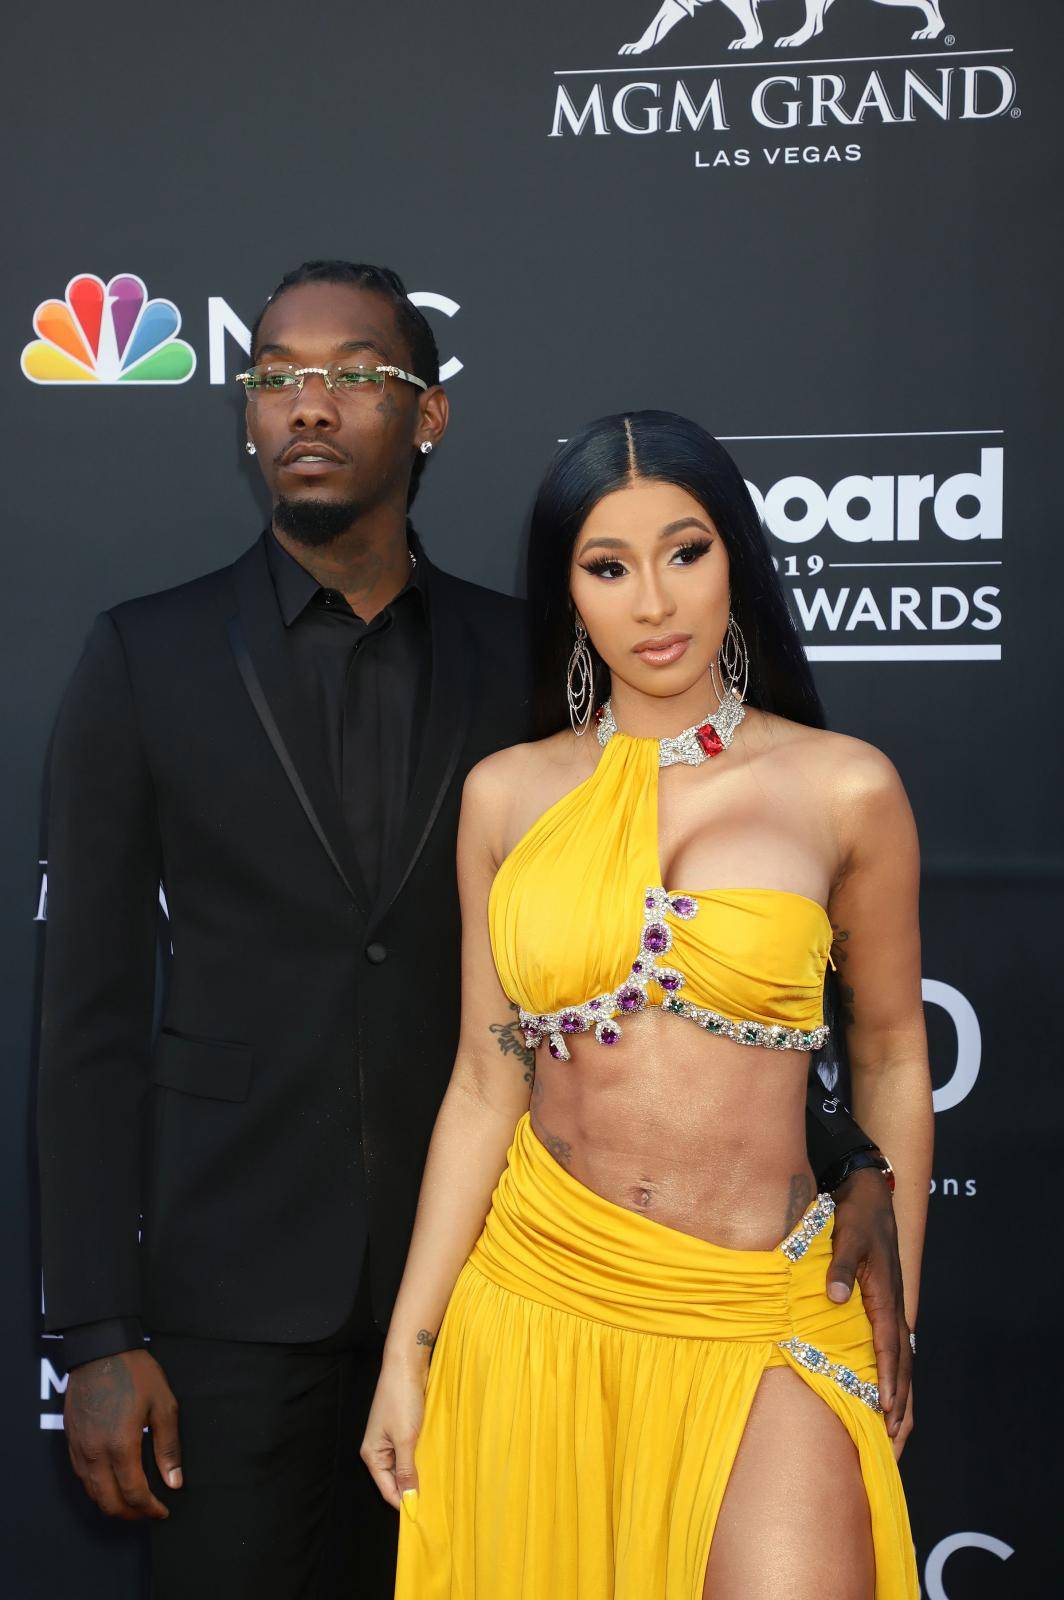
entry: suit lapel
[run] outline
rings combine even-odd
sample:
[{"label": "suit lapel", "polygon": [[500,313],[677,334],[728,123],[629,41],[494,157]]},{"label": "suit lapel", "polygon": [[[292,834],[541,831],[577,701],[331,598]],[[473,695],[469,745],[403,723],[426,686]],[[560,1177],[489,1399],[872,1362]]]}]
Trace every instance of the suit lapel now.
[{"label": "suit lapel", "polygon": [[385,864],[380,896],[374,911],[374,922],[383,917],[403,888],[428,839],[440,809],[453,782],[465,741],[471,715],[474,686],[474,659],[472,642],[446,575],[430,564],[417,544],[418,560],[425,563],[431,638],[431,678],[430,701],[415,778],[394,858]]},{"label": "suit lapel", "polygon": [[251,702],[313,831],[356,904],[368,911],[368,895],[323,752],[318,746],[315,721],[298,693],[289,643],[266,560],[262,538],[232,567],[238,609],[227,625],[230,646]]}]

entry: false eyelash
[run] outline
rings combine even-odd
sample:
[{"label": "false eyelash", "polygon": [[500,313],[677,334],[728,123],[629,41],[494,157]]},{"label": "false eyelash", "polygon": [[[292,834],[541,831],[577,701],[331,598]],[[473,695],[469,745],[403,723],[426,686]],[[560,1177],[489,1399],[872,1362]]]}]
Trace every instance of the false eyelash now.
[{"label": "false eyelash", "polygon": [[700,539],[681,546],[675,554],[702,556],[710,550],[712,541],[708,539]]},{"label": "false eyelash", "polygon": [[583,564],[584,570],[593,575],[599,575],[610,568],[622,565],[614,558],[600,556]]},{"label": "false eyelash", "polygon": [[[582,564],[585,570],[592,575],[600,575],[611,567],[624,566],[617,559],[602,555]],[[712,541],[708,539],[701,539],[682,545],[673,554],[689,555],[699,558],[711,549]],[[688,562],[689,566],[694,562]]]}]

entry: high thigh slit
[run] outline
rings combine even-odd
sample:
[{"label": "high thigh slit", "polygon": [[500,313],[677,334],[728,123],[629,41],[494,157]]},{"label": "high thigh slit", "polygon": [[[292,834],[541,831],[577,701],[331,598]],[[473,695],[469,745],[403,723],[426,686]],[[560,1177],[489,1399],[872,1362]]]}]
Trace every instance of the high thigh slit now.
[{"label": "high thigh slit", "polygon": [[861,1476],[859,1452],[838,1417],[788,1364],[762,1371],[716,1519],[703,1589],[703,1600],[776,1600],[782,1592],[791,1600],[874,1600],[874,1561],[868,1499]]},{"label": "high thigh slit", "polygon": [[415,1458],[420,1484],[418,1520],[401,1515],[396,1600],[700,1600],[716,1521],[757,1388],[766,1369],[788,1364],[839,1417],[856,1447],[870,1514],[878,1600],[914,1600],[919,1591],[902,1485],[877,1400],[871,1330],[858,1292],[839,1306],[824,1293],[832,1223],[830,1201],[821,1196],[775,1250],[735,1251],[689,1235],[607,1201],[566,1172],[535,1137],[527,1113],[519,1123],[484,1228],[457,1281],[433,1353]]}]

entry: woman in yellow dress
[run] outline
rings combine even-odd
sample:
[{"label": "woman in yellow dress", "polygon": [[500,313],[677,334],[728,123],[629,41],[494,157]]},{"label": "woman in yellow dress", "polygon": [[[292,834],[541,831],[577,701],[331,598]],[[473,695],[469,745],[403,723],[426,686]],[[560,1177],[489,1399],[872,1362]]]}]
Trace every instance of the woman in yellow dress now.
[{"label": "woman in yellow dress", "polygon": [[[892,764],[869,744],[824,730],[822,709],[747,489],[728,453],[697,425],[666,412],[640,412],[596,422],[558,452],[537,498],[529,544],[529,587],[543,739],[491,755],[468,776],[457,863],[463,910],[463,1016],[458,1056],[429,1150],[415,1229],[361,1454],[387,1498],[402,1501],[396,1597],[411,1600],[914,1600],[919,1591],[896,1455],[909,1423],[884,1425],[871,1332],[858,1290],[845,1304],[826,1297],[833,1201],[817,1193],[806,1155],[804,1113],[809,1054],[828,1043],[823,993],[834,958],[845,946],[844,1028],[856,1117],[892,1163],[908,1326],[914,1325],[930,1166],[932,1112],[920,985],[917,844],[910,808]],[[500,1055],[497,1039],[518,1011],[526,1051]]]}]

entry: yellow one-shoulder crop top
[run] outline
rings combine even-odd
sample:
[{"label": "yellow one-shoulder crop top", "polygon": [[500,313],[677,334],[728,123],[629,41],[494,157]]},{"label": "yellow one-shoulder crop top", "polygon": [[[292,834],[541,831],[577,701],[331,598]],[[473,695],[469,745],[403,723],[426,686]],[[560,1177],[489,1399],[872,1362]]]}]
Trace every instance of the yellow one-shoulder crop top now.
[{"label": "yellow one-shoulder crop top", "polygon": [[491,945],[502,988],[517,1006],[529,1049],[546,1040],[552,1057],[570,1060],[565,1036],[591,1031],[603,1046],[620,1039],[622,1018],[653,1004],[741,1044],[800,1051],[820,1048],[829,1033],[823,1022],[823,989],[832,936],[828,914],[818,902],[792,891],[758,888],[677,891],[662,886],[658,846],[658,741],[616,733],[609,740],[593,773],[540,816],[503,861],[492,885],[487,908]]}]

